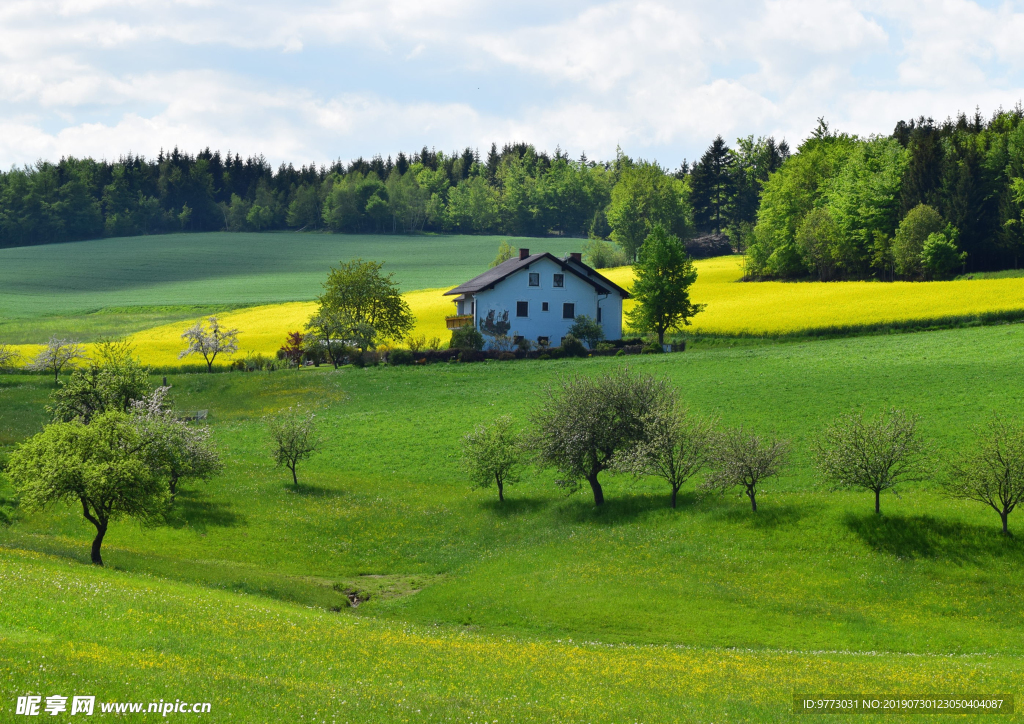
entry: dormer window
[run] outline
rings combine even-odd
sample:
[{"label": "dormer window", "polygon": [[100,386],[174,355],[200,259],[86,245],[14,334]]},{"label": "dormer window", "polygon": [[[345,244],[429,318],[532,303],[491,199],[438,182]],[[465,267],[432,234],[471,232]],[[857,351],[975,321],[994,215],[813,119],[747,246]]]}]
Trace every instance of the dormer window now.
[{"label": "dormer window", "polygon": [[540,273],[529,273],[529,283],[528,281],[530,287],[539,287],[540,283]]},{"label": "dormer window", "polygon": [[553,274],[553,287],[560,288],[564,287],[564,274]]}]

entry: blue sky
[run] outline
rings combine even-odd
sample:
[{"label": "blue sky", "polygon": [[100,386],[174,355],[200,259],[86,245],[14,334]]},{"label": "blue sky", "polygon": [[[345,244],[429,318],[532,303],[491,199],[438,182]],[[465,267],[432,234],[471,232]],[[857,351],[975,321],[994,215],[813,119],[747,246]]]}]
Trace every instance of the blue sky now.
[{"label": "blue sky", "polygon": [[860,134],[889,133],[897,120],[924,114],[939,118],[978,107],[986,114],[1024,99],[1024,4],[945,0],[865,1],[793,0],[693,2],[592,2],[376,0],[372,2],[316,0],[4,0],[0,14],[0,167],[71,155],[113,158],[128,151],[150,155],[175,145],[192,151],[207,146],[299,164],[416,150],[424,145],[449,150],[522,140],[604,160],[619,146],[629,155],[656,159],[669,168],[700,155],[715,136],[773,135],[797,144],[823,115],[836,128]]}]

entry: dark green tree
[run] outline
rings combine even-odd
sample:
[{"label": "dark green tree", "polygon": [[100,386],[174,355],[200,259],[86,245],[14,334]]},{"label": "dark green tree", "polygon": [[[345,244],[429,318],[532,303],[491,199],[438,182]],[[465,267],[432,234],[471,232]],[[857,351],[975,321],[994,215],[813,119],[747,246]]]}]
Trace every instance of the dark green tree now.
[{"label": "dark green tree", "polygon": [[692,317],[704,309],[704,305],[693,303],[690,298],[690,288],[696,280],[697,272],[681,241],[666,231],[661,225],[655,225],[641,248],[637,263],[634,267],[635,279],[631,294],[638,304],[627,313],[630,326],[641,333],[651,332],[656,333],[660,344],[664,344],[664,336],[667,330],[681,330],[682,326],[689,325]]},{"label": "dark green tree", "polygon": [[401,340],[409,333],[416,322],[392,275],[382,273],[383,263],[357,259],[332,268],[318,300],[319,305],[318,314],[331,317],[337,321],[341,334],[351,338],[357,328],[372,328],[373,332],[368,344],[371,348],[379,340]]},{"label": "dark green tree", "polygon": [[736,179],[734,175],[735,159],[722,137],[718,135],[690,173],[691,195],[690,200],[693,207],[694,226],[699,230],[720,233],[728,223],[729,208],[736,189]]}]

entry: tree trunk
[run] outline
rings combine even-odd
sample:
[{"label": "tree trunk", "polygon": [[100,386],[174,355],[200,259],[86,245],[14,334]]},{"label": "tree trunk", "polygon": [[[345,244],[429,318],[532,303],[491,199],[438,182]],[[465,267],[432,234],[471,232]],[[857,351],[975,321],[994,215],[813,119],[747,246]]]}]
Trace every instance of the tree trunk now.
[{"label": "tree trunk", "polygon": [[97,525],[97,533],[92,543],[91,552],[91,561],[93,565],[104,566],[101,555],[101,547],[107,528],[106,524]]},{"label": "tree trunk", "polygon": [[593,491],[595,505],[599,506],[603,505],[604,501],[603,491],[596,474],[589,475],[587,479]]},{"label": "tree trunk", "polygon": [[298,487],[296,470],[297,464],[293,464],[288,466],[291,471],[293,476],[293,484],[296,489]]},{"label": "tree trunk", "polygon": [[663,346],[664,344],[664,336],[665,330],[659,328],[658,335],[659,346]]},{"label": "tree trunk", "polygon": [[752,511],[756,513],[757,512],[756,495],[756,490],[752,488],[748,488],[747,493],[752,505]]},{"label": "tree trunk", "polygon": [[504,502],[503,491],[503,485],[501,481],[497,481],[497,485],[499,497],[499,502],[502,503]]},{"label": "tree trunk", "polygon": [[875,513],[880,515],[880,490],[875,490]]},{"label": "tree trunk", "polygon": [[671,502],[671,506],[674,510],[677,506],[677,497],[678,487],[672,486]]},{"label": "tree trunk", "polygon": [[1002,531],[1003,535],[1009,536],[1010,534],[1008,528],[1008,512],[1005,510],[1001,510],[1000,514],[1002,522]]},{"label": "tree trunk", "polygon": [[170,478],[169,487],[172,503],[176,495],[177,489],[177,477],[173,476]]}]

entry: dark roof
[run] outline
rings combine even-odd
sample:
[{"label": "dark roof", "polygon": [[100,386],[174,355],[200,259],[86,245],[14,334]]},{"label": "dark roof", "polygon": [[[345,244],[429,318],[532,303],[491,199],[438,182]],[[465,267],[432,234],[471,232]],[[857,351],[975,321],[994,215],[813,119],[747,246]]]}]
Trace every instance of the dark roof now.
[{"label": "dark roof", "polygon": [[540,253],[531,255],[524,259],[514,257],[488,270],[482,274],[446,292],[445,296],[479,292],[493,287],[506,278],[540,260],[546,258],[561,266],[563,271],[567,271],[592,285],[602,294],[609,294],[613,291],[618,292],[624,299],[629,297],[629,293],[600,274],[595,270],[585,264],[567,259],[560,259],[549,253]]}]

